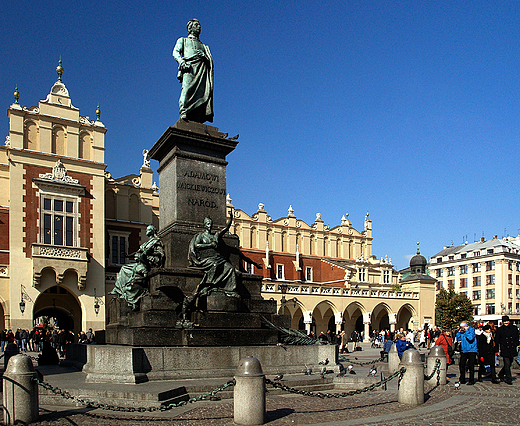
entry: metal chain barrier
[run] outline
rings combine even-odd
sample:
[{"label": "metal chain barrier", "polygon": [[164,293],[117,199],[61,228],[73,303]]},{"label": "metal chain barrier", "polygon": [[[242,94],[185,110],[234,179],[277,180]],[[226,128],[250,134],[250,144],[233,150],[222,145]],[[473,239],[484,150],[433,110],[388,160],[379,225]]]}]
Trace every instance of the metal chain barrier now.
[{"label": "metal chain barrier", "polygon": [[380,362],[381,362],[386,358],[382,357],[371,361],[362,362],[352,361],[344,357],[341,357],[340,355],[341,360],[345,362],[348,362],[352,364],[361,365],[367,365],[374,364]]},{"label": "metal chain barrier", "polygon": [[399,376],[399,382],[403,375],[406,371],[406,367],[402,367],[402,368],[390,376],[378,382],[364,388],[346,392],[338,393],[327,393],[307,391],[295,388],[290,387],[279,382],[274,382],[269,379],[265,379],[266,383],[271,385],[275,388],[291,393],[307,396],[323,398],[340,398],[352,396],[360,394],[374,390],[377,387],[379,387],[387,383],[395,378]]},{"label": "metal chain barrier", "polygon": [[161,405],[157,407],[128,407],[105,404],[86,399],[72,395],[70,393],[41,380],[38,380],[38,385],[45,389],[49,390],[53,393],[61,396],[66,399],[70,399],[82,405],[93,408],[97,408],[110,411],[123,412],[149,412],[166,411],[178,407],[204,400],[209,397],[213,396],[231,386],[235,386],[235,380],[233,379],[207,393],[176,403],[171,403],[167,405]]},{"label": "metal chain barrier", "polygon": [[437,387],[440,383],[440,378],[441,362],[439,358],[437,358],[435,364],[434,368],[430,375],[424,375],[424,378],[426,381],[431,379],[436,373],[437,375]]},{"label": "metal chain barrier", "polygon": [[437,358],[435,364],[434,368],[432,372],[429,376],[425,375],[424,374],[424,379],[427,380],[429,380],[434,376],[436,372],[440,372],[440,368],[441,362],[439,358]]}]

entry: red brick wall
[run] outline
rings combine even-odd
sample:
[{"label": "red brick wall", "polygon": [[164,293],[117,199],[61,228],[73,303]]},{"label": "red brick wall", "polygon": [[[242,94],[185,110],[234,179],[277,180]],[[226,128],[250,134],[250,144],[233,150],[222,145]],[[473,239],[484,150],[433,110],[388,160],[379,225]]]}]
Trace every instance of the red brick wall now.
[{"label": "red brick wall", "polygon": [[[47,168],[29,165],[24,165],[25,175],[23,186],[25,193],[23,200],[25,204],[24,210],[25,214],[23,231],[25,231],[24,244],[24,251],[27,257],[31,257],[32,253],[31,248],[32,244],[38,242],[38,227],[37,227],[39,211],[37,188],[33,188],[32,182],[33,178],[38,178],[40,174],[52,172],[52,168]],[[91,200],[92,183],[91,176],[86,174],[71,172],[67,171],[67,175],[78,180],[81,185],[85,186],[85,194],[79,197],[78,209],[80,214],[79,223],[80,230],[79,234],[80,246],[91,250],[93,237],[92,232],[92,212],[93,206]]]}]

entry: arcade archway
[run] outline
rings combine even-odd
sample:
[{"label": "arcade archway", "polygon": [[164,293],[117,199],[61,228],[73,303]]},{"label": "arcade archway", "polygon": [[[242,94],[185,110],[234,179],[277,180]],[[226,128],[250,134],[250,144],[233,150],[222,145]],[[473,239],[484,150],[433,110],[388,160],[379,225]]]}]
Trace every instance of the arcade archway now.
[{"label": "arcade archway", "polygon": [[55,285],[42,292],[35,302],[33,312],[33,320],[42,319],[46,319],[48,323],[54,327],[71,331],[77,336],[81,330],[82,322],[82,314],[81,307],[75,296],[62,286]]}]

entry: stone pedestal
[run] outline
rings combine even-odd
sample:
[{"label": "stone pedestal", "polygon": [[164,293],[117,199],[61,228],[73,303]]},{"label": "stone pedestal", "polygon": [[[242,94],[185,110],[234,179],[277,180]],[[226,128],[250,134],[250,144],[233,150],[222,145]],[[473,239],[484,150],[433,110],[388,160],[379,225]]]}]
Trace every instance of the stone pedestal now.
[{"label": "stone pedestal", "polygon": [[[214,126],[180,120],[173,126],[168,128],[151,149],[149,153],[151,158],[159,161],[160,215],[160,225],[159,234],[166,250],[166,268],[179,267],[188,267],[187,255],[189,242],[196,233],[203,231],[203,222],[205,217],[212,217],[215,229],[224,228],[228,215],[226,209],[226,156],[234,150],[239,141],[229,139]],[[231,260],[234,265],[238,267],[238,237],[229,235],[225,241],[233,255]]]}]

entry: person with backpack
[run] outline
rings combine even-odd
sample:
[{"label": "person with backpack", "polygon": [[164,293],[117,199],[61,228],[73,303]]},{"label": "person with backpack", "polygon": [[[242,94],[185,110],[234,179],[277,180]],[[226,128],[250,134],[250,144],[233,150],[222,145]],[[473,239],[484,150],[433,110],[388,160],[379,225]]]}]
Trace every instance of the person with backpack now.
[{"label": "person with backpack", "polygon": [[[472,327],[469,326],[467,322],[462,322],[456,335],[457,341],[461,341],[461,354],[459,364],[459,382],[462,384],[466,383],[469,385],[474,385],[474,375],[475,359],[478,353],[476,336],[475,331]],[[469,366],[469,380],[467,383],[465,376],[467,363]]]}]

